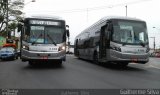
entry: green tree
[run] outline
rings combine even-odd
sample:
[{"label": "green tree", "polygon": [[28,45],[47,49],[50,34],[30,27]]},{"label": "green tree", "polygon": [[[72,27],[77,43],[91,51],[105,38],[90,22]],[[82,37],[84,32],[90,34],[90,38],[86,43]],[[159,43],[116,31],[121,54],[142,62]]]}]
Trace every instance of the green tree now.
[{"label": "green tree", "polygon": [[4,27],[3,27],[5,23],[6,9],[7,9],[6,5],[6,3],[7,5],[6,0],[1,0],[0,3],[0,33],[2,31],[3,32],[4,31]]},{"label": "green tree", "polygon": [[[24,4],[24,0],[8,0],[8,31],[11,32],[9,31],[14,30],[16,29],[18,20],[22,19],[22,11],[21,11],[23,8]],[[6,36],[7,34],[6,29],[7,13],[7,0],[0,0],[0,35]],[[12,26],[14,27],[11,27]]]}]

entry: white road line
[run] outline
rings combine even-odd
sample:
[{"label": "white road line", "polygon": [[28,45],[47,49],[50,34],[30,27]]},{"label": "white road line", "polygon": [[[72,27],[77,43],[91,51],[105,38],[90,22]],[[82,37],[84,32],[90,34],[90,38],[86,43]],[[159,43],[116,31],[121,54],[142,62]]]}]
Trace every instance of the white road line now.
[{"label": "white road line", "polygon": [[[149,65],[142,66],[145,68],[152,68],[159,69],[160,71],[160,67],[157,67],[153,65],[149,64]],[[138,63],[129,63],[135,65]],[[140,65],[140,64],[139,63],[139,65]]]},{"label": "white road line", "polygon": [[160,68],[156,67],[152,65],[149,66],[160,70]]}]

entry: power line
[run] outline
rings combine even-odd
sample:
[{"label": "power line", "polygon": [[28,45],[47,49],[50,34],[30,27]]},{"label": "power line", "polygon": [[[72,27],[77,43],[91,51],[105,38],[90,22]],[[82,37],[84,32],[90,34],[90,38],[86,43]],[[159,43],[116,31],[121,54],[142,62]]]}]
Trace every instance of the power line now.
[{"label": "power line", "polygon": [[[86,10],[88,14],[89,11],[101,10],[102,9],[111,8],[123,6],[136,4],[148,1],[152,1],[150,0],[137,0],[139,1],[127,2],[126,2],[118,4],[105,6],[101,6],[88,8],[78,9],[65,10],[55,11],[46,11],[44,12],[58,13],[68,13],[81,12],[86,12]],[[42,12],[40,11],[33,11],[36,12]]]}]

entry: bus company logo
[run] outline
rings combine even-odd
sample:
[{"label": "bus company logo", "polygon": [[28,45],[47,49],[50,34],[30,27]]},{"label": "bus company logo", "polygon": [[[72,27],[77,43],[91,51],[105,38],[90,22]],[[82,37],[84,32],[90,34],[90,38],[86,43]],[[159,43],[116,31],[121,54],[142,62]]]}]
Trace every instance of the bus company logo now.
[{"label": "bus company logo", "polygon": [[49,50],[57,50],[57,48],[49,48]]},{"label": "bus company logo", "polygon": [[143,53],[141,52],[145,52],[145,50],[143,49],[137,49],[137,51]]}]

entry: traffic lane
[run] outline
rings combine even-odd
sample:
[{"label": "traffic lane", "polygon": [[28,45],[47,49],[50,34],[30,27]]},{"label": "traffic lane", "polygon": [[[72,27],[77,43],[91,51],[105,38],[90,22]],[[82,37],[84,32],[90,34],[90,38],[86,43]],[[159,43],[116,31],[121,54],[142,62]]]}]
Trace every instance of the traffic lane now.
[{"label": "traffic lane", "polygon": [[[57,87],[60,85],[55,82],[56,78],[56,72],[58,75],[57,71],[59,72],[58,68],[59,69],[62,69],[59,71],[63,70],[63,67],[53,67],[44,65],[44,67],[41,66],[37,67],[33,67],[29,66],[27,62],[21,62],[21,60],[17,60],[13,61],[5,61],[1,64],[0,69],[0,88],[25,88],[29,89],[44,88],[52,88]],[[55,76],[55,77],[52,81],[52,77]],[[51,84],[54,83],[54,85]],[[63,85],[62,83],[61,86]]]},{"label": "traffic lane", "polygon": [[39,89],[55,89],[78,88],[78,89],[82,88],[95,89],[100,88],[98,89],[121,88],[158,88],[160,84],[159,81],[159,70],[152,68],[149,67],[149,64],[142,65],[136,64],[130,64],[128,67],[124,68],[120,68],[115,65],[108,66],[98,65],[93,64],[90,62],[82,60],[80,60],[73,56],[67,56],[67,60],[62,66],[62,67],[49,66],[41,67],[43,66],[37,67],[30,67],[26,62],[24,63],[19,60],[16,60],[12,62],[5,62],[2,64],[0,64],[0,88],[18,88]]},{"label": "traffic lane", "polygon": [[[30,71],[28,72],[33,71],[31,75],[30,73],[29,76],[34,75],[32,77],[35,77],[35,74],[37,78],[38,76],[39,78],[38,77],[39,81],[38,79],[39,82],[42,78],[42,80],[47,80],[45,79],[44,79],[40,76],[43,75],[47,75],[45,74],[42,73],[46,73],[42,71],[46,70],[45,71],[47,70],[47,72],[49,68],[48,67],[46,68],[34,68],[30,67],[26,66],[28,67],[23,68],[29,71],[26,72]],[[81,80],[85,81],[84,80],[80,78],[78,78],[78,80],[76,80],[77,78],[73,78],[75,77],[71,76],[72,72],[68,72],[68,71],[67,69],[68,74],[67,72],[67,77],[64,76],[66,80],[75,80],[74,79],[77,81]],[[83,70],[81,69],[83,68],[79,68],[79,71],[77,72],[81,72],[80,74],[84,74],[85,76],[84,72],[81,71],[83,71],[85,70],[85,69]],[[136,69],[134,68],[128,68],[125,70],[133,71]],[[77,63],[79,64],[88,65],[88,63],[83,62],[81,63]],[[35,83],[38,81],[36,80],[35,79],[36,82],[34,82],[34,86],[33,86],[34,88],[35,84],[39,84],[40,83]],[[72,81],[71,82],[70,85],[76,84]],[[110,68],[108,69],[118,69],[116,68],[108,67]],[[38,72],[36,71],[41,72],[40,75],[37,75],[38,74],[40,73],[36,73]],[[86,75],[87,77],[83,79],[88,79],[87,78],[89,74]],[[70,68],[71,69],[75,68],[74,67],[74,66]],[[141,72],[141,69],[137,69],[136,67],[137,70],[135,71],[140,70]],[[62,75],[64,74],[64,71],[61,70],[60,71],[62,71],[63,74]],[[58,69],[56,68],[50,68],[53,69]],[[92,68],[91,70],[87,70],[88,71],[92,71]],[[86,70],[89,66],[84,66],[87,67]],[[92,81],[90,79],[89,77],[89,81]],[[76,71],[75,69],[72,71]],[[59,74],[60,72],[58,70],[58,72]],[[84,86],[83,82],[82,85],[83,86]],[[50,86],[48,84],[46,86]],[[33,81],[34,78],[31,80]],[[71,81],[68,82],[66,83],[69,83]],[[47,78],[49,76],[45,77]],[[71,77],[73,79],[70,79]],[[64,83],[63,80],[62,83]],[[121,69],[124,70],[126,69]],[[97,85],[99,84],[98,82]],[[45,86],[44,84],[42,85]],[[102,86],[101,84],[100,87]],[[111,87],[113,86],[108,86]],[[98,68],[97,70],[99,70]],[[60,75],[59,77],[61,77]],[[68,77],[69,79],[67,79]],[[52,85],[51,87],[53,87]],[[74,76],[74,73],[73,74]]]},{"label": "traffic lane", "polygon": [[153,62],[149,65],[152,67],[160,70],[160,58],[152,57],[150,57],[150,62]]},{"label": "traffic lane", "polygon": [[42,66],[35,67],[31,67],[26,64],[25,65],[22,63],[18,64],[18,62],[14,62],[12,63],[6,63],[6,65],[11,65],[13,66],[9,67],[12,71],[3,72],[3,79],[0,80],[1,82],[4,81],[0,86],[3,88],[29,88],[27,89],[33,88],[46,89],[53,88],[57,89],[74,88],[86,88],[84,87],[90,88],[95,86],[102,87],[100,86],[110,87],[109,85],[105,85],[101,83],[97,82],[97,83],[88,76],[90,75],[87,75],[83,74],[83,71],[80,71],[73,68],[79,68],[70,66],[73,64],[64,63],[62,67],[47,67],[49,66],[41,67]]},{"label": "traffic lane", "polygon": [[[91,69],[86,71],[92,71],[93,76],[98,76],[95,78],[101,78],[98,80],[104,82],[104,84],[112,84],[111,89],[113,85],[114,87],[112,88],[158,88],[156,87],[160,88],[160,76],[159,78],[160,71],[157,69],[151,67],[150,64],[152,63],[142,64],[130,64],[125,68],[118,67],[118,66],[114,64],[106,65],[96,65],[97,67],[93,68],[95,67],[88,66],[88,64],[92,64],[95,65],[91,62],[87,62],[83,60],[80,60],[83,65],[78,65],[80,66],[78,67],[83,66],[82,68]],[[87,74],[90,75],[92,74]],[[80,62],[78,63],[80,64]],[[91,68],[88,68],[89,67]]]}]

